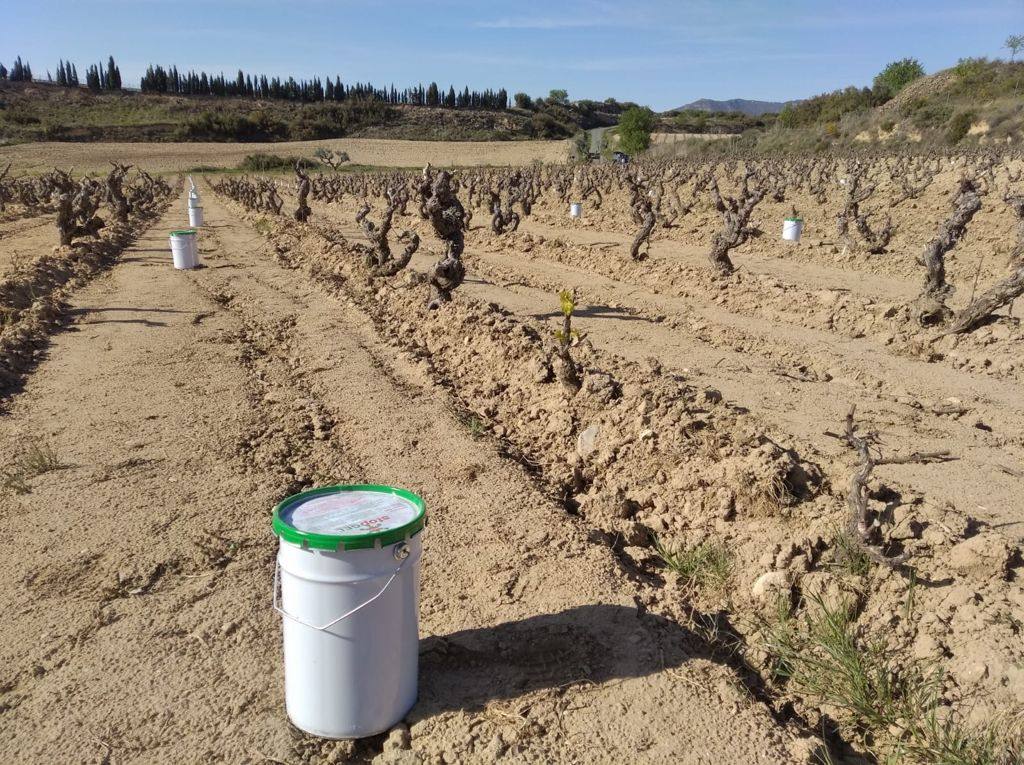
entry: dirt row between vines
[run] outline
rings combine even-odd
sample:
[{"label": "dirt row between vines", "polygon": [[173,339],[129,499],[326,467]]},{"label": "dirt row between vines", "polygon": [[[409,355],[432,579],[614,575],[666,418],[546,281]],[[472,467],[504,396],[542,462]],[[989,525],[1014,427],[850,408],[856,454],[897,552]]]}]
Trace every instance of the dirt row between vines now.
[{"label": "dirt row between vines", "polygon": [[[547,492],[497,441],[483,436],[420,360],[393,351],[358,304],[275,262],[262,237],[210,194],[202,237],[205,268],[187,274],[170,269],[165,235],[184,218],[182,199],[105,275],[72,296],[75,325],[52,338],[48,352],[0,422],[0,456],[11,465],[40,443],[53,450],[49,473],[26,477],[28,492],[0,497],[1,587],[11,595],[0,648],[0,752],[7,761],[187,762],[338,762],[350,757],[439,762],[489,761],[502,754],[515,761],[807,762],[816,742],[761,703],[753,679],[705,638],[651,607],[667,594],[632,574],[619,554]],[[309,740],[286,725],[278,625],[269,604],[275,542],[269,531],[269,508],[282,496],[311,485],[356,480],[390,482],[422,492],[429,509],[422,587],[421,696],[404,729],[357,745]]]},{"label": "dirt row between vines", "polygon": [[[442,246],[414,215],[396,221],[395,232],[410,226],[423,236],[422,248],[407,271],[391,280],[368,280],[351,245],[363,240],[350,206],[321,204],[307,226],[258,215],[247,216],[269,239],[278,261],[353,299],[378,322],[379,333],[461,397],[478,428],[507,443],[561,493],[566,503],[657,593],[652,608],[686,621],[658,550],[685,550],[718,540],[734,560],[727,593],[688,591],[688,602],[733,618],[745,642],[742,655],[771,675],[771,661],[764,653],[765,609],[778,601],[855,603],[856,629],[899,662],[926,662],[942,669],[942,702],[974,724],[987,724],[1024,706],[1024,659],[1019,638],[1024,606],[1020,576],[1020,389],[1010,381],[890,352],[876,338],[810,328],[769,312],[758,318],[756,308],[732,312],[733,303],[709,294],[636,278],[627,262],[618,277],[596,268],[581,251],[523,233],[496,237],[477,228],[468,233],[465,259],[470,275],[451,311],[434,315],[423,308],[426,290],[415,273],[437,258]],[[897,572],[881,566],[855,572],[836,536],[846,521],[845,492],[855,459],[833,436],[853,402],[865,427],[880,429],[886,455],[947,448],[960,459],[942,464],[886,467],[871,483],[870,502],[886,520],[891,544],[916,554],[910,569]],[[553,347],[558,288],[576,286],[582,302],[574,325],[586,335],[573,351],[588,376],[576,397],[559,389],[548,366]],[[835,708],[798,703],[808,720],[825,724]],[[695,426],[704,442],[694,449]],[[666,265],[652,257],[655,273]]]},{"label": "dirt row between vines", "polygon": [[[671,284],[631,278],[625,262],[617,279],[611,266],[595,271],[584,257],[573,263],[574,250],[556,255],[537,244],[573,240],[578,231],[539,225],[527,219],[525,235],[494,236],[480,227],[469,232],[466,258],[470,275],[464,291],[481,301],[497,303],[520,316],[549,322],[552,334],[559,321],[557,292],[566,288],[575,289],[581,305],[574,323],[594,345],[638,362],[653,355],[666,366],[704,385],[720,389],[726,398],[771,423],[772,438],[831,468],[837,486],[844,484],[851,452],[825,432],[838,432],[851,405],[856,404],[861,418],[883,432],[887,454],[952,449],[960,459],[940,466],[904,465],[886,469],[910,497],[927,495],[931,502],[956,507],[1004,530],[1013,539],[1024,540],[1019,504],[1024,466],[1024,391],[1017,381],[1001,380],[889,353],[884,344],[867,337],[853,338],[787,321],[788,316],[748,309],[738,312],[716,292],[678,294]],[[315,212],[324,215],[349,239],[366,242],[355,221],[355,203],[320,205]],[[611,232],[597,232],[582,238],[613,243],[615,247],[598,247],[608,257],[628,260],[626,240]],[[809,290],[824,290],[844,275],[821,268],[803,276]],[[864,295],[891,282],[888,278],[859,274],[853,282]],[[680,257],[665,241],[652,255],[653,270]],[[429,242],[429,228],[414,216],[396,219],[395,229],[412,227]],[[753,253],[748,260],[755,271],[776,267],[779,262]],[[413,266],[425,270],[437,255],[427,253],[427,245],[414,257]]]}]

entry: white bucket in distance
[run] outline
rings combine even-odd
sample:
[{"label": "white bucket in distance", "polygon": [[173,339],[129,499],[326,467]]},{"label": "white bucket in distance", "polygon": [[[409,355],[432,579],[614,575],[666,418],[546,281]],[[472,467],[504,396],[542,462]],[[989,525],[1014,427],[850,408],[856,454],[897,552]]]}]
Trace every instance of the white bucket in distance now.
[{"label": "white bucket in distance", "polygon": [[196,232],[192,230],[172,231],[169,237],[173,264],[175,269],[194,269],[198,263],[196,239]]},{"label": "white bucket in distance", "polygon": [[188,211],[189,223],[190,227],[198,227],[203,225],[203,208],[196,206],[194,207],[190,207]]},{"label": "white bucket in distance", "polygon": [[293,724],[305,732],[327,738],[353,739],[385,732],[403,719],[417,698],[419,565],[422,552],[421,531],[425,522],[425,505],[419,497],[402,489],[374,485],[330,486],[286,498],[274,509],[273,528],[280,541],[274,588],[274,607],[282,614],[286,711]]},{"label": "white bucket in distance", "polygon": [[570,203],[570,217],[575,219],[576,218],[580,218],[582,214],[582,203]]},{"label": "white bucket in distance", "polygon": [[201,200],[198,195],[193,193],[189,195],[188,202],[188,208],[190,209],[198,207],[201,207]]},{"label": "white bucket in distance", "polygon": [[784,220],[782,238],[789,241],[799,241],[802,235],[803,223],[802,219],[796,218],[788,218]]}]

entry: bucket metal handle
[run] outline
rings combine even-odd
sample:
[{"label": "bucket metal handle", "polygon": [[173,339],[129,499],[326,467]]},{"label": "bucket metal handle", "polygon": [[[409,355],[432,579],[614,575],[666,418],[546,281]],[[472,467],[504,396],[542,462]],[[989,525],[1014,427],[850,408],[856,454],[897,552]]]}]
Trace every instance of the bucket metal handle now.
[{"label": "bucket metal handle", "polygon": [[403,542],[396,546],[394,555],[400,562],[388,580],[377,593],[359,605],[324,625],[320,626],[313,624],[285,611],[279,603],[280,575],[281,566],[279,556],[276,560],[275,567],[273,595],[273,609],[283,616],[303,625],[319,631],[325,631],[372,603],[383,595],[398,576],[410,557],[409,545]]}]

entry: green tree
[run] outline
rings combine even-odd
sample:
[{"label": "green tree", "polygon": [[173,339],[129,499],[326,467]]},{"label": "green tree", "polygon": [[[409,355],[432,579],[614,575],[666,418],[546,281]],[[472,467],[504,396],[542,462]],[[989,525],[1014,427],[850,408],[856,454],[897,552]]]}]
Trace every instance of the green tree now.
[{"label": "green tree", "polygon": [[92,64],[86,71],[86,82],[87,86],[91,91],[96,92],[101,91],[101,82],[100,71],[96,64]]},{"label": "green tree", "polygon": [[648,107],[631,107],[622,114],[618,127],[618,133],[620,140],[619,146],[622,151],[631,154],[637,153],[645,150],[649,147],[651,134],[655,123],[654,113]]},{"label": "green tree", "polygon": [[523,92],[519,92],[514,95],[515,107],[522,109],[531,109],[533,106],[533,102],[529,95]]},{"label": "green tree", "polygon": [[110,90],[120,90],[122,86],[120,72],[112,56],[109,56],[106,70],[106,75],[103,84],[104,88]]},{"label": "green tree", "polygon": [[1024,35],[1011,35],[1006,38],[1004,45],[1004,47],[1011,51],[1011,61],[1013,61],[1017,53],[1024,49]]},{"label": "green tree", "polygon": [[553,103],[561,105],[568,105],[568,94],[566,90],[562,89],[550,89],[548,100]]},{"label": "green tree", "polygon": [[916,59],[906,58],[888,64],[874,79],[875,88],[884,88],[892,95],[896,94],[911,82],[925,75],[923,67]]}]

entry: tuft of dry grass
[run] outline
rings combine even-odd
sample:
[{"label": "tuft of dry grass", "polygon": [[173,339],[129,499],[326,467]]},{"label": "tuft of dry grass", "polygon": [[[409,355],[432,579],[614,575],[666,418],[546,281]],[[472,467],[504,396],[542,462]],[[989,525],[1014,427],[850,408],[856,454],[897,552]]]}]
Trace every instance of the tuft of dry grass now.
[{"label": "tuft of dry grass", "polygon": [[745,473],[735,489],[737,506],[745,507],[752,515],[759,517],[776,517],[785,513],[785,509],[792,504],[793,498],[785,482],[783,476],[775,474],[767,477]]},{"label": "tuft of dry grass", "polygon": [[30,479],[37,476],[59,469],[64,466],[54,448],[46,442],[39,441],[30,444],[23,452],[0,472],[0,486],[17,494],[26,494],[31,492]]}]

